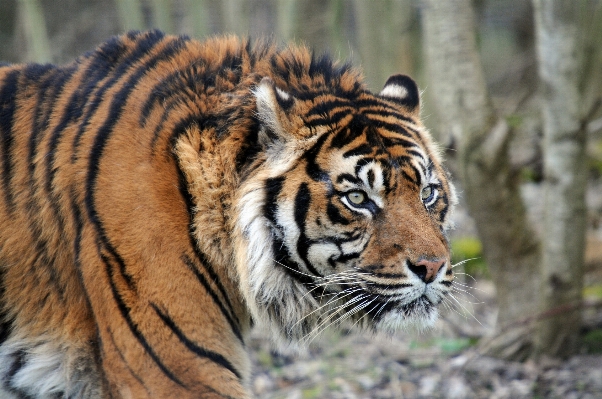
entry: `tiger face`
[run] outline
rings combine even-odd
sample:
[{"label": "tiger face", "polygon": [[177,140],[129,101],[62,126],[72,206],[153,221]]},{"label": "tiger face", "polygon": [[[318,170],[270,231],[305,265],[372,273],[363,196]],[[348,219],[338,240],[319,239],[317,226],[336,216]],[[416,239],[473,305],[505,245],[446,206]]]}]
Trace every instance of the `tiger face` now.
[{"label": "tiger face", "polygon": [[265,78],[256,90],[258,117],[261,123],[259,139],[265,150],[260,165],[243,183],[237,203],[238,270],[243,292],[255,319],[271,328],[274,334],[284,343],[308,341],[328,326],[348,321],[367,329],[392,333],[407,326],[429,327],[437,319],[437,308],[451,288],[453,276],[447,234],[450,227],[449,214],[455,198],[436,151],[419,119],[419,92],[411,78],[399,75],[391,77],[379,95],[364,92],[356,98],[341,98],[329,93],[321,93],[306,99],[300,99],[277,88],[271,80]]}]

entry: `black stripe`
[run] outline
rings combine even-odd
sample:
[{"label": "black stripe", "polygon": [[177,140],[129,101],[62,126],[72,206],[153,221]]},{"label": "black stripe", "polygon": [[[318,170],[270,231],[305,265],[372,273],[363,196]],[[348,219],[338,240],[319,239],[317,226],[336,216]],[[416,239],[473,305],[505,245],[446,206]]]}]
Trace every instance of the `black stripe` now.
[{"label": "black stripe", "polygon": [[[363,157],[365,158],[360,158],[356,163],[356,165],[354,171],[356,175],[357,176],[363,167],[375,161],[373,158],[369,157]],[[358,181],[360,181],[359,179],[358,177]]]},{"label": "black stripe", "polygon": [[373,169],[369,169],[367,173],[368,183],[370,187],[370,188],[374,188],[375,179],[375,175]]},{"label": "black stripe", "polygon": [[240,380],[242,379],[241,373],[222,355],[216,352],[203,348],[188,338],[170,317],[165,313],[160,310],[156,304],[151,303],[151,307],[155,310],[157,314],[165,324],[187,348],[198,356],[209,360],[230,371]]},{"label": "black stripe", "polygon": [[9,213],[14,212],[15,205],[14,194],[11,188],[11,181],[13,173],[12,148],[14,143],[13,128],[13,121],[16,105],[18,81],[21,70],[14,70],[5,75],[0,92],[0,149],[2,157],[2,184],[6,205]]},{"label": "black stripe", "polygon": [[340,121],[350,114],[350,112],[347,108],[330,114],[326,116],[322,117],[317,117],[310,120],[305,120],[304,126],[311,128],[314,128],[318,126],[327,126],[329,127],[339,125]]},{"label": "black stripe", "polygon": [[361,112],[364,114],[390,115],[394,117],[403,121],[407,122],[416,123],[413,119],[402,114],[398,112],[399,108],[396,106],[392,106],[388,103],[379,99],[373,97],[371,98],[365,98],[358,100],[354,101],[355,105],[359,108],[361,108]]},{"label": "black stripe", "polygon": [[[5,281],[6,267],[0,267],[0,346],[8,339],[11,333],[13,321],[9,316],[6,311],[5,298],[6,289],[5,285]],[[0,258],[0,264],[6,264],[3,259]],[[0,253],[2,253],[2,247],[0,247]]]},{"label": "black stripe", "polygon": [[70,195],[71,211],[73,219],[73,229],[75,233],[73,240],[73,258],[76,272],[79,277],[86,301],[87,306],[92,309],[88,291],[84,283],[81,261],[81,257],[82,239],[83,241],[82,232],[84,227],[84,223],[81,210],[77,203],[77,199],[75,189],[72,187],[70,191]]},{"label": "black stripe", "polygon": [[[54,212],[55,217],[58,224],[58,229],[62,231],[65,225],[64,218],[59,205],[59,201],[52,191],[52,182],[55,171],[53,168],[54,157],[56,156],[56,143],[53,143],[57,130],[60,134],[65,126],[60,126],[55,129],[55,133],[51,136],[48,150],[45,154],[46,166],[46,179],[45,188],[50,198],[49,202]],[[53,89],[50,96],[43,100],[50,104],[47,114],[47,118],[51,117],[55,102],[60,96],[67,82],[71,79],[77,68],[74,66],[57,70],[53,75],[53,79],[52,83]],[[33,132],[29,142],[29,167],[32,173],[35,171],[34,161],[35,155],[38,151],[38,147],[42,140],[40,132]],[[48,120],[43,122],[47,124]]]},{"label": "black stripe", "polygon": [[373,320],[373,323],[377,323],[389,312],[394,309],[399,310],[405,311],[405,315],[408,316],[410,312],[408,312],[406,307],[400,307],[399,302],[383,296],[375,294],[370,294],[369,301],[374,299],[375,307],[371,308],[366,314]]},{"label": "black stripe", "polygon": [[[214,302],[220,309],[222,313],[230,325],[233,332],[242,344],[244,341],[240,329],[237,323],[232,317],[236,316],[232,314],[233,310],[231,305],[224,293],[222,291],[222,296],[229,309],[227,309],[219,298],[216,292],[212,288],[209,282],[198,269],[192,259],[185,254],[180,258],[194,274],[197,279],[209,294]],[[213,282],[218,281],[214,279]]]},{"label": "black stripe", "polygon": [[362,255],[364,247],[360,252],[354,252],[347,254],[342,254],[337,257],[333,257],[328,260],[330,265],[334,268],[336,267],[336,263],[346,263],[354,259],[357,259]]},{"label": "black stripe", "polygon": [[412,164],[408,164],[407,166],[408,166],[413,170],[416,177],[416,185],[419,187],[423,186],[422,185],[422,176],[419,169],[417,168]]},{"label": "black stripe", "polygon": [[[203,266],[205,270],[220,292],[224,302],[228,308],[234,325],[240,326],[240,320],[238,319],[225,288],[217,274],[212,264],[206,255],[200,251],[194,237],[194,208],[195,206],[192,195],[188,190],[186,180],[181,170],[178,169],[179,179],[179,191],[185,204],[189,217],[189,242],[194,252],[197,259]],[[238,330],[240,335],[241,343],[244,347],[244,342],[240,333],[240,328],[233,328],[233,331]]]},{"label": "black stripe", "polygon": [[135,372],[133,370],[129,365],[125,357],[120,349],[117,345],[114,339],[113,333],[107,327],[107,334],[109,335],[110,341],[125,366],[130,373],[144,388],[150,397],[152,395],[150,391],[146,386],[144,382],[140,376]]},{"label": "black stripe", "polygon": [[39,270],[45,270],[44,276],[48,278],[48,282],[55,288],[60,300],[64,302],[66,289],[55,266],[56,265],[55,258],[51,256],[47,240],[44,239],[42,230],[33,223],[29,223],[28,226],[31,233],[32,242],[34,242],[35,254],[34,258],[31,264],[32,269]]},{"label": "black stripe", "polygon": [[309,249],[312,243],[306,235],[305,232],[305,227],[309,209],[311,202],[311,195],[309,189],[308,184],[304,182],[300,185],[295,198],[294,215],[295,221],[299,229],[300,233],[297,243],[297,251],[300,257],[303,261],[308,271],[317,276],[321,276],[308,259],[308,255]]},{"label": "black stripe", "polygon": [[7,375],[8,379],[8,385],[6,386],[9,391],[19,399],[35,399],[30,395],[21,389],[12,386],[13,382],[12,380],[19,371],[25,364],[25,357],[27,353],[25,349],[21,349],[14,353],[13,352],[14,361]]},{"label": "black stripe", "polygon": [[341,130],[335,134],[331,141],[330,146],[336,149],[340,149],[347,145],[363,134],[366,127],[361,125],[354,119],[347,128]]},{"label": "black stripe", "polygon": [[359,185],[360,183],[361,185],[361,180],[355,176],[349,173],[344,173],[340,175],[339,175],[336,180],[337,183],[340,183],[344,181],[348,181],[350,183]]},{"label": "black stripe", "polygon": [[[56,149],[59,144],[66,127],[71,123],[79,121],[81,124],[78,130],[78,135],[88,121],[81,122],[85,107],[87,106],[93,92],[96,88],[98,83],[109,74],[116,56],[123,52],[123,48],[118,46],[111,58],[106,55],[107,43],[102,48],[95,52],[89,57],[90,61],[79,81],[78,87],[73,91],[61,113],[61,119],[54,129],[50,137],[46,162],[47,177],[46,190],[50,195],[52,192],[52,186],[56,171],[54,168],[54,164],[57,153]],[[77,69],[74,68],[65,70],[63,75],[57,83],[59,87],[59,95],[62,91],[62,88],[68,78],[72,76]],[[76,159],[75,154],[72,154],[72,162]]]},{"label": "black stripe", "polygon": [[386,105],[379,103],[377,109],[364,108],[360,111],[365,115],[372,120],[381,122],[377,119],[370,118],[370,116],[381,116],[385,118],[389,117],[393,117],[397,119],[401,120],[405,122],[415,122],[411,118],[407,116],[400,113]]},{"label": "black stripe", "polygon": [[329,134],[323,134],[311,148],[305,153],[304,157],[306,161],[306,172],[311,179],[315,181],[320,181],[325,182],[331,184],[330,178],[327,172],[320,167],[317,162],[317,157]]},{"label": "black stripe", "polygon": [[280,267],[291,277],[307,287],[313,286],[314,280],[305,273],[301,272],[298,264],[290,259],[290,254],[287,247],[282,240],[276,237],[273,238],[272,248],[275,264]]},{"label": "black stripe", "polygon": [[[11,384],[14,377],[21,369],[25,365],[25,361],[26,353],[25,349],[20,349],[13,353],[11,357],[14,359],[6,376],[10,384]],[[11,385],[9,385],[9,388],[14,389]]]},{"label": "black stripe", "polygon": [[[122,115],[124,111],[124,107],[130,94],[137,86],[138,81],[151,69],[160,61],[168,59],[182,49],[184,43],[181,39],[175,39],[169,44],[165,50],[156,54],[141,65],[132,73],[127,81],[123,83],[121,90],[113,96],[109,110],[109,114],[100,128],[97,133],[91,150],[86,185],[86,191],[85,202],[89,217],[97,232],[104,246],[118,262],[121,273],[130,288],[134,288],[134,282],[132,277],[127,273],[125,263],[110,242],[96,209],[94,196],[95,192],[96,181],[99,173],[100,163],[105,147],[113,131],[115,125]],[[141,48],[145,48],[150,45],[148,44]],[[97,93],[97,98],[101,94]],[[149,41],[148,36],[146,41]]]},{"label": "black stripe", "polygon": [[52,110],[56,100],[56,95],[57,87],[55,83],[57,76],[61,71],[57,68],[50,68],[48,73],[43,80],[38,82],[36,104],[33,113],[31,133],[29,140],[28,162],[30,175],[33,176],[35,168],[34,158],[37,152],[37,147],[41,141],[44,133],[47,128]]},{"label": "black stripe", "polygon": [[365,143],[362,144],[350,150],[346,151],[343,155],[344,158],[348,158],[354,156],[358,156],[371,154],[373,151],[373,147]]},{"label": "black stripe", "polygon": [[387,290],[397,289],[404,288],[409,288],[413,287],[413,284],[405,283],[388,284],[384,283],[377,283],[372,281],[368,281],[367,283],[370,289],[374,288],[378,289]]},{"label": "black stripe", "polygon": [[444,221],[448,211],[448,201],[447,196],[446,196],[441,197],[441,198],[444,204],[444,206],[439,212],[439,216],[438,220],[441,224]]},{"label": "black stripe", "polygon": [[264,206],[264,214],[269,221],[275,226],[279,225],[277,221],[276,215],[278,207],[278,197],[282,190],[285,179],[284,175],[276,178],[270,178],[265,181],[265,188],[266,194]]},{"label": "black stripe", "polygon": [[419,152],[415,150],[409,149],[408,148],[407,152],[415,157],[420,159],[421,160],[426,163],[426,161],[423,155]]},{"label": "black stripe", "polygon": [[[30,142],[35,143],[40,134],[47,128],[49,111],[55,103],[54,98],[50,99],[48,92],[52,91],[54,79],[58,69],[54,66],[49,64],[44,65],[30,64],[25,70],[25,76],[30,80],[35,80],[37,88],[36,103],[32,113],[32,121]],[[28,160],[31,166],[33,155],[30,153]]]},{"label": "black stripe", "polygon": [[[91,119],[98,109],[104,98],[105,93],[117,83],[130,69],[137,62],[147,54],[150,54],[155,46],[160,43],[164,36],[161,32],[155,31],[150,31],[141,39],[136,43],[136,46],[128,56],[122,59],[118,58],[125,50],[121,47],[117,46],[110,55],[109,62],[119,62],[111,69],[112,77],[105,82],[96,92],[94,97],[90,98],[88,107],[83,119],[75,136],[73,146],[74,150],[73,157],[77,159],[77,153],[82,135],[86,132],[88,126]],[[146,72],[152,65],[157,56],[156,55],[142,65],[138,67],[136,74],[142,71]],[[107,53],[100,48],[101,56],[103,56]],[[132,39],[137,38],[127,34]],[[129,83],[124,83],[126,89]]]},{"label": "black stripe", "polygon": [[336,224],[347,225],[351,222],[350,221],[342,215],[337,207],[330,201],[329,202],[327,208],[327,215],[332,224]]},{"label": "black stripe", "polygon": [[133,335],[142,346],[145,351],[151,358],[159,368],[170,380],[183,387],[185,386],[163,363],[131,317],[129,309],[120,295],[115,284],[113,269],[111,262],[106,255],[100,253],[101,259],[105,265],[107,275],[109,279],[109,283],[113,297],[121,314]]},{"label": "black stripe", "polygon": [[405,148],[409,148],[418,147],[418,145],[414,142],[410,141],[400,138],[396,138],[388,136],[385,136],[381,138],[383,142],[386,147],[401,146]]},{"label": "black stripe", "polygon": [[[378,121],[378,126],[388,131],[413,140],[420,140],[420,134],[416,131],[406,126],[405,127],[401,125],[388,123],[382,121]],[[385,136],[388,138],[393,140],[396,138],[389,136]]]},{"label": "black stripe", "polygon": [[[416,186],[420,186],[417,179],[415,179],[411,176],[404,170],[403,169],[401,173],[404,178],[409,181],[414,185]],[[419,180],[419,177],[418,178]]]},{"label": "black stripe", "polygon": [[347,109],[346,113],[349,113],[349,109],[352,108],[351,102],[347,100],[343,100],[339,98],[335,98],[327,101],[323,101],[319,103],[307,112],[305,116],[309,118],[315,115],[319,115],[324,117],[324,119],[328,119],[331,111],[336,108],[342,107]]}]

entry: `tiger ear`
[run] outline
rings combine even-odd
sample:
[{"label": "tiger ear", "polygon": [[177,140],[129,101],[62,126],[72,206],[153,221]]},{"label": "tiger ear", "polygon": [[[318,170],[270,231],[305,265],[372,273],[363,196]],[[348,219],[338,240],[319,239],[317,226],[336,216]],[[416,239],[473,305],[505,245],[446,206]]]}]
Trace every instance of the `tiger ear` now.
[{"label": "tiger ear", "polygon": [[294,104],[294,97],[277,87],[270,77],[264,77],[254,91],[256,102],[258,118],[262,124],[259,134],[259,141],[263,146],[267,146],[272,143],[276,142],[285,143],[293,138],[291,131],[292,127],[288,112]]},{"label": "tiger ear", "polygon": [[393,101],[398,103],[406,108],[413,113],[419,111],[420,103],[420,96],[418,88],[413,79],[405,75],[394,75],[389,77],[379,95]]}]

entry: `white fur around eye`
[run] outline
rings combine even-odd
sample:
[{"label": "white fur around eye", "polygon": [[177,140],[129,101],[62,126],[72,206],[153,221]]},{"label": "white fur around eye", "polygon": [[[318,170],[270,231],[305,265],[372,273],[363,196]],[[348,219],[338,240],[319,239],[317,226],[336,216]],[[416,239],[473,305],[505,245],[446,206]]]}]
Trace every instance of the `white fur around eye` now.
[{"label": "white fur around eye", "polygon": [[343,196],[342,195],[341,200],[350,210],[361,213],[362,214],[369,217],[372,217],[372,214],[368,209],[360,207],[350,202],[350,201],[347,196]]}]

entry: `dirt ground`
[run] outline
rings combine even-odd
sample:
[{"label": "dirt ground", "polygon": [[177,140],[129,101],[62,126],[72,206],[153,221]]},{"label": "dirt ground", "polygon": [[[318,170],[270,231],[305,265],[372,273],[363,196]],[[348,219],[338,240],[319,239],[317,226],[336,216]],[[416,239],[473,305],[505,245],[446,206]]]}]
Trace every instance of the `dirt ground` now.
[{"label": "dirt ground", "polygon": [[602,398],[602,353],[577,355],[565,361],[548,360],[537,364],[533,362],[520,363],[504,361],[480,355],[474,345],[475,341],[465,336],[486,336],[492,329],[495,318],[494,291],[491,282],[477,282],[470,291],[472,295],[460,300],[469,312],[448,309],[433,331],[420,335],[412,331],[395,337],[367,336],[355,333],[331,332],[312,345],[307,354],[284,356],[271,351],[268,341],[258,331],[253,338],[251,344],[254,371],[252,381],[252,389],[258,398],[279,398],[302,399],[316,398],[341,399],[430,398],[506,398],[510,399],[533,398],[585,399]]}]

